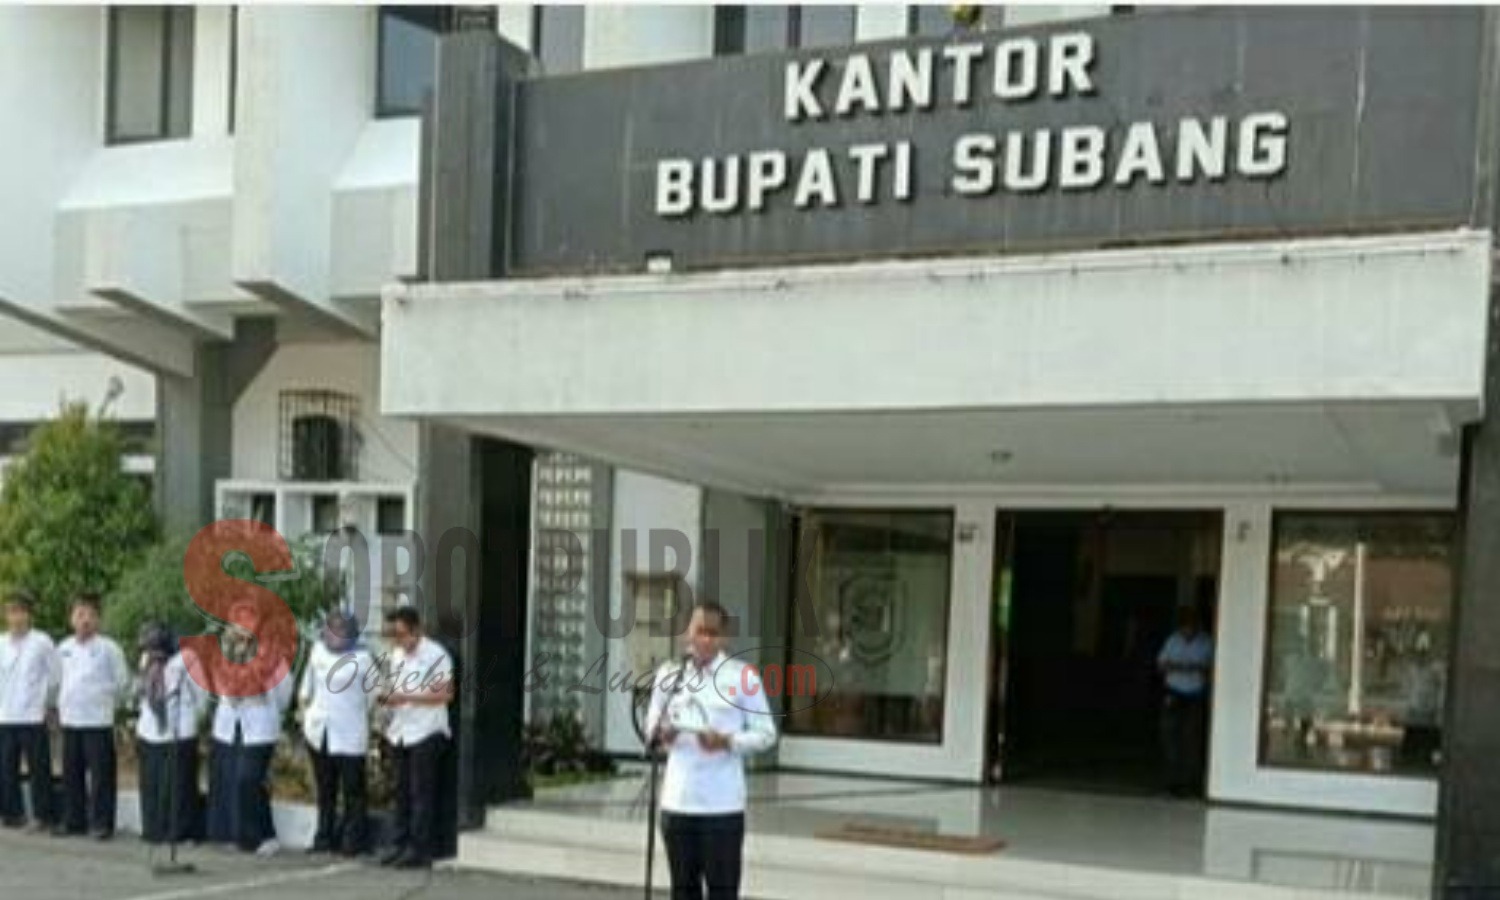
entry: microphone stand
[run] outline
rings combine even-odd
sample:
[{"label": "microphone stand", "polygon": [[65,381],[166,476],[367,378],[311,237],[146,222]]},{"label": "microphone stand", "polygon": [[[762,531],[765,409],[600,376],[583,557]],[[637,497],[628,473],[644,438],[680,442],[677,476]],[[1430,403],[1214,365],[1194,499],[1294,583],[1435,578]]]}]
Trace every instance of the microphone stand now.
[{"label": "microphone stand", "polygon": [[652,900],[653,892],[656,820],[658,815],[658,793],[660,758],[657,738],[654,734],[649,737],[647,748],[649,759],[649,789],[648,812],[646,822],[646,855],[645,878],[643,895],[646,900]]},{"label": "microphone stand", "polygon": [[[181,696],[182,684],[180,680],[177,685],[166,697],[169,720],[166,724],[169,737],[167,783],[167,791],[169,810],[168,836],[169,858],[167,862],[153,859],[152,874],[158,876],[181,875],[196,873],[196,865],[178,860],[178,838],[180,827],[179,809],[180,805],[177,795],[179,776],[179,746],[178,725],[181,713]],[[170,707],[174,700],[177,704],[176,715],[172,715]],[[185,671],[182,677],[187,677]]]},{"label": "microphone stand", "polygon": [[[649,760],[649,783],[648,812],[646,822],[646,854],[645,877],[643,894],[644,900],[652,900],[653,893],[656,821],[659,809],[659,776],[661,761],[659,734],[661,722],[657,720],[656,727],[646,738],[646,749]],[[691,659],[691,654],[682,657],[675,681],[661,715],[667,715],[671,700],[679,694],[686,678],[686,669]]]}]

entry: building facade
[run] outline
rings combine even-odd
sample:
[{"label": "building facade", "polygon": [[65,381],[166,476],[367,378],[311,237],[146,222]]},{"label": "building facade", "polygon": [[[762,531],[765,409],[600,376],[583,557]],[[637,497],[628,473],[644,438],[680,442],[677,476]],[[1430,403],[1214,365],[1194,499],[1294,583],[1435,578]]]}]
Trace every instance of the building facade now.
[{"label": "building facade", "polygon": [[[1217,639],[1206,792],[1215,801],[1438,817],[1440,793],[1484,783],[1452,727],[1466,635],[1478,633],[1458,563],[1475,459],[1483,460],[1493,237],[1494,19],[1485,11],[984,9],[958,22],[947,7],[538,7],[516,4],[492,10],[330,7],[4,9],[0,14],[0,119],[35,140],[9,146],[0,191],[13,200],[0,247],[0,308],[19,324],[154,378],[157,499],[170,528],[193,528],[215,517],[261,517],[291,536],[356,524],[366,535],[381,604],[412,601],[460,618],[459,655],[480,664],[506,645],[489,700],[462,700],[461,822],[518,793],[519,711],[580,713],[608,752],[639,754],[631,677],[677,651],[652,625],[662,597],[714,596],[739,617],[736,646],[767,668],[813,658],[823,686],[777,697],[787,715],[777,766],[870,775],[1139,788],[1154,778],[1154,654],[1180,606],[1198,607]],[[522,689],[539,663],[600,692]],[[464,539],[477,541],[464,578],[437,575]],[[1467,730],[1487,689],[1471,688],[1459,722]]]},{"label": "building facade", "polygon": [[[1493,216],[1492,19],[1478,12],[1196,9],[1020,25],[981,18],[942,33],[823,47],[791,44],[760,52],[556,78],[485,34],[445,42],[425,189],[426,281],[386,292],[382,355],[385,409],[489,440],[560,448],[687,485],[639,525],[689,534],[689,546],[658,557],[642,576],[613,579],[609,618],[649,625],[651,590],[715,594],[741,618],[737,639],[768,670],[808,653],[836,688],[810,705],[787,695],[781,767],[935,779],[1148,785],[1156,717],[1153,657],[1184,605],[1201,612],[1217,638],[1207,790],[1214,801],[1439,818],[1443,885],[1479,877],[1489,787],[1470,754],[1484,748],[1482,636],[1460,630],[1487,615],[1475,572],[1475,471],[1483,453]],[[609,640],[610,668],[633,673],[674,651],[635,647],[631,635]],[[625,691],[606,699],[609,749],[633,748]],[[1467,825],[1438,809],[1443,790],[1474,812]],[[740,578],[721,580],[728,546],[744,547]]]}]

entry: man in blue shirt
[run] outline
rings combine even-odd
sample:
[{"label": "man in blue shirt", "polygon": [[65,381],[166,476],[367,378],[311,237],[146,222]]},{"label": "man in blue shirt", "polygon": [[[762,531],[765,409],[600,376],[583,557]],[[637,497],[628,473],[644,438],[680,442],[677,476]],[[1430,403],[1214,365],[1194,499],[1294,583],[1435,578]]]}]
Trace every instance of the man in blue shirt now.
[{"label": "man in blue shirt", "polygon": [[1178,629],[1166,642],[1158,656],[1157,665],[1163,677],[1165,689],[1161,722],[1162,750],[1168,790],[1175,796],[1198,796],[1203,788],[1205,750],[1207,731],[1209,686],[1213,660],[1213,639],[1201,629],[1197,610],[1190,605],[1178,609]]}]

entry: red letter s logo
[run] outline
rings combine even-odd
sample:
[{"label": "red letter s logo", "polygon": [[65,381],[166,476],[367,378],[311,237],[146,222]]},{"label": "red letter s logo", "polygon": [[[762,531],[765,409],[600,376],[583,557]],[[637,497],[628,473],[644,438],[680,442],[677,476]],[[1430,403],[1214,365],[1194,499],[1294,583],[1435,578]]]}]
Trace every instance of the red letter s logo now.
[{"label": "red letter s logo", "polygon": [[291,674],[297,650],[298,633],[296,620],[286,602],[266,587],[234,577],[223,569],[225,556],[236,551],[248,556],[256,573],[292,571],[293,559],[287,541],[270,526],[255,520],[222,520],[205,527],[194,536],[184,557],[184,577],[186,588],[195,605],[210,616],[237,627],[241,635],[254,638],[256,654],[248,660],[234,661],[225,656],[219,639],[214,634],[183,637],[180,644],[192,678],[206,690],[221,697],[251,697],[267,694]]}]

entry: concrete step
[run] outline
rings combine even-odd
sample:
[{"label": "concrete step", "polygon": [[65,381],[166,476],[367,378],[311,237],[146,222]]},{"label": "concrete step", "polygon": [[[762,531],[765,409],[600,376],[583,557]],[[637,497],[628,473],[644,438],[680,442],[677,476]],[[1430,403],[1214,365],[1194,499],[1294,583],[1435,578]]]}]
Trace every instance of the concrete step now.
[{"label": "concrete step", "polygon": [[[973,856],[862,845],[807,837],[750,832],[746,840],[744,894],[763,900],[843,900],[910,900],[917,897],[947,900],[1332,900],[1391,900],[1388,896],[1234,882],[1189,875],[1135,871],[1027,860],[1005,853]],[[628,886],[643,882],[645,837],[641,823],[535,810],[491,810],[486,828],[460,836],[457,867]],[[669,888],[664,853],[658,838],[654,885]]]}]

